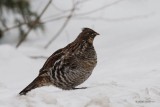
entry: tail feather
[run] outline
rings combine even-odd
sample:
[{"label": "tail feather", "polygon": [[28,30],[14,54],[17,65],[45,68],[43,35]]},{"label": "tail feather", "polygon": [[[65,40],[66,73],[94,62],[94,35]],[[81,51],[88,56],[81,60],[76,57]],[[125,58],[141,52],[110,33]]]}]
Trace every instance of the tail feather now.
[{"label": "tail feather", "polygon": [[33,80],[30,84],[19,93],[21,95],[25,95],[30,91],[33,89],[44,86],[50,85],[51,84],[50,79],[46,77],[41,77],[39,76]]}]

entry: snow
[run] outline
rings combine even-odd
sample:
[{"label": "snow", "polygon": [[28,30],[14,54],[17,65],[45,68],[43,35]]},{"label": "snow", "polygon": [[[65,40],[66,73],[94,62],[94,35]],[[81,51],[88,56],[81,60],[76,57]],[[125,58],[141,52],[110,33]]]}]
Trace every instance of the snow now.
[{"label": "snow", "polygon": [[[158,6],[159,0],[151,1],[153,0],[124,0],[123,2],[106,9],[104,16],[112,19],[116,19],[143,14],[149,14],[149,17],[141,17],[129,20],[129,19],[124,20],[106,21],[108,22],[101,21],[77,20],[73,19],[65,30],[47,50],[43,49],[43,47],[52,36],[58,28],[54,25],[60,22],[51,23],[47,24],[47,30],[45,34],[47,36],[37,36],[33,31],[28,39],[20,48],[16,49],[14,43],[7,43],[7,39],[11,40],[10,35],[4,39],[6,44],[0,41],[0,90],[0,107],[159,107],[160,103],[160,41],[160,23],[159,19],[160,17],[159,4]],[[66,45],[75,39],[77,34],[80,32],[81,28],[86,26],[92,28],[102,35],[96,37],[94,43],[98,56],[98,63],[91,77],[80,86],[77,87],[87,86],[88,89],[64,91],[53,86],[38,88],[30,92],[25,96],[19,96],[18,93],[35,78],[46,59],[45,58],[39,59],[34,59],[30,56],[48,56],[58,49]],[[60,1],[57,5],[63,5]],[[98,2],[94,1],[93,6]],[[88,8],[84,4],[83,8]],[[63,36],[68,32],[66,37]],[[48,11],[51,12],[52,8]]]}]

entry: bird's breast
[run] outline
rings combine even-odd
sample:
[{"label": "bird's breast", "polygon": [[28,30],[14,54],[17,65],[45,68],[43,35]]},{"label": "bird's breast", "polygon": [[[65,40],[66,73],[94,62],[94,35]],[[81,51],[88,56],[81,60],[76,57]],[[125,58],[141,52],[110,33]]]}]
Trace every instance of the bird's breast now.
[{"label": "bird's breast", "polygon": [[78,65],[83,69],[86,71],[90,71],[89,72],[93,70],[97,63],[97,56],[95,50],[90,50],[92,51],[85,52],[81,55],[78,57]]},{"label": "bird's breast", "polygon": [[84,60],[82,66],[84,69],[85,67],[85,71],[89,71],[89,72],[93,70],[97,63],[97,60]]}]

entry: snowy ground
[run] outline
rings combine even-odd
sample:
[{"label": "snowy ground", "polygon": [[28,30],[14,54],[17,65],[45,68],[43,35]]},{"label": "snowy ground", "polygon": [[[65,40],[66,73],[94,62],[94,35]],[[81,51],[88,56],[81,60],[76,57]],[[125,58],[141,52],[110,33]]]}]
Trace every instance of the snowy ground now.
[{"label": "snowy ground", "polygon": [[[150,14],[146,17],[140,17],[124,21],[111,21],[107,22],[101,21],[72,20],[65,31],[67,31],[69,36],[64,38],[65,32],[46,50],[42,48],[54,32],[51,28],[55,28],[55,23],[47,25],[48,30],[45,37],[41,36],[30,37],[19,49],[15,49],[15,44],[4,44],[1,40],[0,51],[0,107],[159,107],[160,103],[160,20],[160,13],[158,4],[158,0],[153,1],[151,0],[124,0],[123,2],[108,9],[102,13],[111,18],[119,18],[132,16],[144,14]],[[54,87],[54,86],[38,88],[30,92],[25,96],[19,96],[18,93],[36,77],[40,68],[41,68],[46,59],[33,59],[28,56],[49,56],[56,50],[66,45],[73,40],[84,26],[93,28],[101,35],[96,38],[94,43],[98,56],[98,63],[91,77],[83,84],[80,86],[85,86],[89,87],[89,89],[68,91],[64,91]],[[4,38],[6,42],[10,35],[8,37]]]}]

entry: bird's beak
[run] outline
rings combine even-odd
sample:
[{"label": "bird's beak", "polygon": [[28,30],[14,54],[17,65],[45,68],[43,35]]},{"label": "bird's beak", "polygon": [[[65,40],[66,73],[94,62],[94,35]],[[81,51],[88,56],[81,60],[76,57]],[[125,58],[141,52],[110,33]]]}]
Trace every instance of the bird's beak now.
[{"label": "bird's beak", "polygon": [[95,35],[101,35],[99,33],[95,32]]}]

